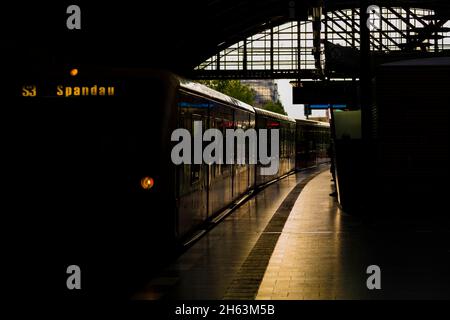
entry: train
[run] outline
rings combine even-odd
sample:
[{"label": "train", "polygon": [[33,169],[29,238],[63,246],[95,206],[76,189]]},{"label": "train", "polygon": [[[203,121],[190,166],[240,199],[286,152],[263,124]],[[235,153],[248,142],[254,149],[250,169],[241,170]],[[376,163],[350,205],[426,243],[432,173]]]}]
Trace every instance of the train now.
[{"label": "train", "polygon": [[[88,292],[107,294],[111,292],[132,292],[151,270],[156,270],[198,235],[198,231],[243,197],[261,187],[295,171],[316,166],[329,160],[327,153],[330,136],[329,124],[296,119],[251,106],[193,81],[189,81],[163,70],[134,71],[129,69],[99,70],[82,69],[75,71],[66,69],[51,75],[31,77],[21,86],[20,105],[25,114],[23,126],[31,134],[22,142],[33,158],[28,165],[34,177],[40,181],[39,201],[45,208],[46,215],[35,222],[56,225],[47,235],[46,249],[53,259],[57,256],[62,265],[76,263],[88,271]],[[201,122],[203,130],[216,129],[224,133],[228,129],[279,129],[279,169],[274,175],[261,175],[261,164],[196,163],[175,165],[170,157],[174,145],[172,134],[175,129],[183,128],[194,137],[194,122]],[[55,245],[55,239],[68,247],[62,254]],[[121,290],[111,290],[110,278],[115,278],[114,287]],[[109,269],[116,271],[112,277]]]},{"label": "train", "polygon": [[295,141],[296,149],[295,166],[297,170],[313,167],[330,162],[330,144],[331,138],[330,125],[329,123],[310,120],[296,119]]}]

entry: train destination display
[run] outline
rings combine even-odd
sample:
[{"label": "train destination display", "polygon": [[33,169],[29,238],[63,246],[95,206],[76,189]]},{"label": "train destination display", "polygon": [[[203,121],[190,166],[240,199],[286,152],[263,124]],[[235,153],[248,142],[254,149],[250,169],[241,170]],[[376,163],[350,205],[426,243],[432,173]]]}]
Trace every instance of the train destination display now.
[{"label": "train destination display", "polygon": [[108,84],[89,84],[83,85],[79,84],[75,85],[65,85],[61,84],[51,85],[41,85],[30,84],[22,86],[21,95],[23,97],[66,97],[64,98],[73,97],[81,97],[104,96],[116,96],[116,86]]}]

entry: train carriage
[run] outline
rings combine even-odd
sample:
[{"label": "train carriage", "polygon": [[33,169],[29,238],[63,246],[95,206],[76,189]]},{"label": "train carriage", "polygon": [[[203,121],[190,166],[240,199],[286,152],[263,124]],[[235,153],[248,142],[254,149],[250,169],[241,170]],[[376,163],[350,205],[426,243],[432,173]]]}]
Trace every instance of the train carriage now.
[{"label": "train carriage", "polygon": [[[256,116],[256,129],[266,129],[268,130],[275,129],[279,130],[279,167],[277,173],[273,175],[262,175],[258,171],[256,177],[256,185],[261,185],[272,180],[280,177],[294,170],[295,166],[295,119],[290,117],[258,108],[255,108]],[[271,141],[270,136],[267,140],[268,146],[269,153],[271,149],[270,145]]]},{"label": "train carriage", "polygon": [[330,160],[329,152],[330,138],[330,125],[327,123],[310,120],[304,120],[296,119],[296,126],[295,134],[296,144],[296,163],[295,165],[297,170],[301,170],[329,162]]},{"label": "train carriage", "polygon": [[[178,237],[183,238],[190,234],[194,229],[241,197],[254,186],[254,164],[237,164],[235,160],[233,164],[221,163],[206,164],[202,160],[202,164],[184,164],[173,169],[177,172]],[[217,92],[197,83],[186,81],[181,81],[179,90],[177,94],[178,102],[178,127],[188,129],[192,136],[194,135],[193,125],[195,121],[202,121],[203,132],[209,129],[219,129],[225,138],[225,129],[240,129],[245,130],[254,128],[255,122],[255,115],[252,107],[237,100]]]}]

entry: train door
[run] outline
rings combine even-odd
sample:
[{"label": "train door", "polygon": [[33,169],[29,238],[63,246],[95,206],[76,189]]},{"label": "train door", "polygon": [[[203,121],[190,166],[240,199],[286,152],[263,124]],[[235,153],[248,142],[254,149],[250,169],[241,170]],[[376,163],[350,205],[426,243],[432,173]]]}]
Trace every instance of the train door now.
[{"label": "train door", "polygon": [[[234,160],[233,164],[230,164],[231,168],[232,191],[232,198],[234,201],[237,197],[237,188],[236,183],[237,185],[236,176],[236,144],[234,144]],[[233,110],[232,117],[232,121],[229,127],[229,129],[237,130],[236,129],[236,110]]]},{"label": "train door", "polygon": [[[178,233],[181,237],[186,235],[207,218],[207,200],[208,170],[202,159],[200,164],[194,162],[194,139],[196,133],[200,134],[208,129],[208,108],[209,104],[202,98],[183,93],[180,95],[179,110],[179,118],[180,120],[179,127],[188,130],[192,139],[191,144],[191,163],[177,166],[178,186]],[[201,138],[201,149],[203,152],[203,143]],[[196,132],[200,129],[199,124],[201,124],[201,132]]]},{"label": "train door", "polygon": [[[215,163],[208,166],[209,175],[208,186],[208,216],[212,216],[231,203],[232,199],[232,165],[224,163]],[[230,128],[233,124],[233,111],[228,107],[219,103],[212,103],[210,110],[210,127],[219,130],[224,138],[226,137],[225,130]],[[222,148],[223,160],[225,162],[225,150]],[[223,145],[226,143],[223,140]]]},{"label": "train door", "polygon": [[[208,175],[207,180],[207,216],[210,217],[217,211],[220,200],[217,196],[216,192],[218,179],[220,179],[220,164],[216,163],[208,164],[207,166]],[[215,128],[213,129],[221,128],[223,119],[222,120],[220,112],[216,106],[212,103],[209,110],[209,128]]]},{"label": "train door", "polygon": [[[259,129],[257,130],[267,128],[266,125],[266,119],[261,115],[256,115],[255,128]],[[263,165],[258,165],[256,168],[257,172],[256,173],[256,185],[260,185],[264,183],[265,181],[265,176],[261,175],[260,169],[262,166]],[[258,137],[258,143],[257,148],[258,156],[260,153],[260,149],[259,142],[261,138],[262,137]],[[258,131],[258,135],[260,134]]]},{"label": "train door", "polygon": [[[241,145],[238,138],[234,138],[234,150],[233,191],[233,198],[236,199],[242,196],[246,191],[248,187],[248,165],[247,160],[243,163],[238,163],[238,156],[244,157],[248,156],[246,139],[242,142],[245,144]],[[234,130],[243,130],[245,133],[248,128],[248,116],[246,112],[242,110],[235,110],[234,115]]]},{"label": "train door", "polygon": [[[255,171],[256,165],[254,164],[249,164],[248,168],[248,189],[252,189],[254,187],[255,181]],[[248,128],[251,129],[255,129],[255,117],[253,114],[249,114],[248,117],[248,124],[249,124]],[[250,159],[250,154],[248,151],[248,154],[247,159]],[[246,150],[250,150],[249,148]]]},{"label": "train door", "polygon": [[[198,196],[194,197],[197,204],[198,212],[198,216],[201,217],[202,221],[206,220],[207,216],[208,198],[208,182],[209,178],[208,165],[204,163],[203,158],[203,151],[204,147],[202,142],[202,149],[201,147],[202,157],[202,164],[193,164],[199,172],[197,184],[198,182],[197,190]],[[202,124],[202,131],[197,134],[201,135],[209,128],[209,123],[208,119],[209,115],[208,108],[200,110],[203,111],[198,113],[193,114],[193,121]],[[193,131],[194,137],[197,133],[196,130],[197,126]]]}]

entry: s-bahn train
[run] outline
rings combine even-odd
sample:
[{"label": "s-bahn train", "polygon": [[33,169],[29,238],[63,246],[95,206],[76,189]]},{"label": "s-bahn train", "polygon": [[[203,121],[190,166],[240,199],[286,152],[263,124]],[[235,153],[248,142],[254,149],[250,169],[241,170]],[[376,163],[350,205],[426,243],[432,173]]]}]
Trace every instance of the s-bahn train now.
[{"label": "s-bahn train", "polygon": [[[23,113],[23,127],[26,133],[21,145],[32,158],[24,159],[28,172],[39,184],[39,189],[32,195],[35,199],[34,205],[41,205],[47,213],[31,222],[45,227],[41,237],[51,261],[57,258],[61,265],[78,264],[87,274],[86,292],[106,296],[115,292],[130,293],[145,281],[145,276],[172,256],[173,249],[192,238],[195,231],[252,190],[299,169],[315,166],[326,161],[330,134],[328,125],[312,121],[298,120],[254,107],[215,91],[198,83],[185,80],[165,71],[133,71],[129,70],[95,71],[81,69],[51,76],[38,75],[21,84],[18,102]],[[172,134],[176,128],[183,128],[195,138],[195,122],[201,122],[203,130],[214,128],[225,134],[225,129],[279,129],[279,171],[272,175],[260,175],[261,164],[213,164],[199,163],[174,165],[171,156],[173,148]],[[64,243],[66,248],[62,253],[58,248],[58,243]]]},{"label": "s-bahn train", "polygon": [[329,152],[331,135],[329,123],[310,120],[304,120],[296,119],[296,158],[296,169],[299,170],[306,168],[313,167],[321,164],[330,162],[330,157]]}]

